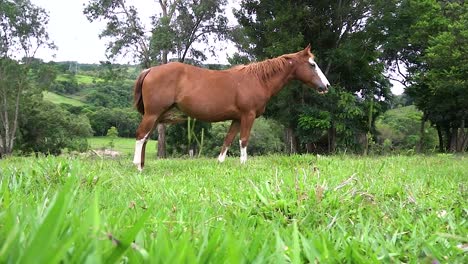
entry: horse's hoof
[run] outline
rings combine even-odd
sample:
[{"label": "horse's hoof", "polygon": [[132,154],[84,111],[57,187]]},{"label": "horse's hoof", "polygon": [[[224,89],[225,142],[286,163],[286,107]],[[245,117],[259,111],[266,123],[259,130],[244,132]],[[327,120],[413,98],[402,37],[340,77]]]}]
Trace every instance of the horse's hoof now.
[{"label": "horse's hoof", "polygon": [[142,172],[143,168],[141,164],[139,163],[134,163],[134,165],[138,168],[136,169],[140,172]]}]

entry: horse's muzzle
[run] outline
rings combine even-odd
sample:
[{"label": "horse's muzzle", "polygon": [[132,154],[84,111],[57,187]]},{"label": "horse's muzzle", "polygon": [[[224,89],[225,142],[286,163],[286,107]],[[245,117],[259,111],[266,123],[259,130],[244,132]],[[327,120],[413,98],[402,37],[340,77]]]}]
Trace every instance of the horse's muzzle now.
[{"label": "horse's muzzle", "polygon": [[324,94],[328,92],[328,88],[331,86],[328,84],[326,86],[322,86],[318,87],[318,93],[320,94]]}]

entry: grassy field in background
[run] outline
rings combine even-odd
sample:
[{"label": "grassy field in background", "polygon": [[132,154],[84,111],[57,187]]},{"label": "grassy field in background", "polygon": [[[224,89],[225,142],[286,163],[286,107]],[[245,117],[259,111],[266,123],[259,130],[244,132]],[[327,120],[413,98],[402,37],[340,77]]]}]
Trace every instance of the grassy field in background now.
[{"label": "grassy field in background", "polygon": [[[88,143],[91,149],[95,150],[106,149],[110,149],[120,152],[123,156],[128,156],[133,155],[135,147],[135,138],[122,138],[120,137],[112,139],[109,137],[91,137],[87,139]],[[156,141],[150,140],[147,145],[148,154],[155,152],[155,147]],[[110,144],[111,140],[113,141],[113,146],[111,149]],[[152,155],[148,155],[149,158]],[[151,148],[153,148],[153,152]]]},{"label": "grassy field in background", "polygon": [[[103,82],[104,80],[100,78],[92,76],[79,74],[75,74],[74,77],[78,83],[78,84],[83,85],[88,85],[94,83]],[[66,81],[70,80],[70,76],[67,74],[60,74],[62,75],[58,75],[56,80],[61,81]]]},{"label": "grassy field in background", "polygon": [[85,103],[79,100],[61,95],[57,94],[53,92],[44,91],[43,93],[44,99],[45,100],[52,102],[56,104],[60,104],[62,103],[71,105],[76,106],[81,106],[85,105]]},{"label": "grassy field in background", "polygon": [[0,216],[0,263],[18,262],[23,263],[116,263],[325,263],[466,263],[468,239],[468,161],[466,156],[439,155],[435,156],[397,156],[375,157],[301,155],[297,156],[252,157],[245,166],[241,166],[237,157],[229,157],[224,164],[218,164],[215,159],[183,159],[149,160],[143,173],[137,172],[128,157],[117,159],[79,156],[10,158],[0,160],[1,191]]}]

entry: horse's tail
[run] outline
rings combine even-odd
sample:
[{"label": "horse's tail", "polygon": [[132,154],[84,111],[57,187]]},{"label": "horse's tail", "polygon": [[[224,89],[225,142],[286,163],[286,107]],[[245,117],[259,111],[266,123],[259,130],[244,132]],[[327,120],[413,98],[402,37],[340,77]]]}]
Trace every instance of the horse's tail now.
[{"label": "horse's tail", "polygon": [[142,88],[143,82],[145,78],[150,71],[150,69],[147,69],[143,71],[142,72],[139,76],[134,86],[134,104],[137,109],[139,113],[144,114],[144,106],[142,94]]}]

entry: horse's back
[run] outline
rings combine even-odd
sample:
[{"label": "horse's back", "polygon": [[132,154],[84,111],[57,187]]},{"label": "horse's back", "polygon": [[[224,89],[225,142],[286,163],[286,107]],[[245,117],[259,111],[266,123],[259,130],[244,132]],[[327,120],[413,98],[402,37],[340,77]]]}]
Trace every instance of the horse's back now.
[{"label": "horse's back", "polygon": [[153,67],[145,80],[144,95],[145,105],[152,103],[156,109],[165,108],[175,106],[190,116],[205,121],[217,121],[240,118],[240,112],[262,109],[265,102],[266,97],[263,90],[258,84],[258,79],[247,76],[244,72],[237,69],[225,70],[212,70],[198,67],[177,62],[172,62],[167,64]]}]

